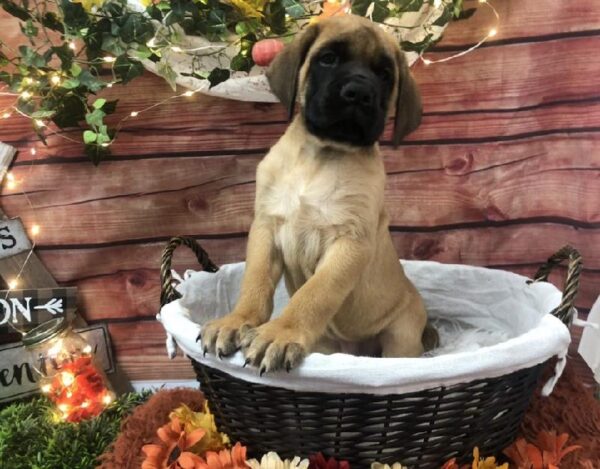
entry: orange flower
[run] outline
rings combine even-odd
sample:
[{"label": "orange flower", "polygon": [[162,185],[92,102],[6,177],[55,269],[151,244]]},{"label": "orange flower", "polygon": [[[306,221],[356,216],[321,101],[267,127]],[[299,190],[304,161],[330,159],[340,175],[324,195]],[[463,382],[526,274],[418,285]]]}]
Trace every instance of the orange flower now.
[{"label": "orange flower", "polygon": [[554,431],[551,432],[540,432],[534,445],[521,438],[514,442],[511,446],[504,450],[504,453],[511,459],[518,469],[558,469],[561,461],[566,455],[582,447],[575,445],[564,447],[569,437],[566,433],[559,435]]},{"label": "orange flower", "polygon": [[246,463],[246,447],[242,446],[238,441],[231,450],[222,450],[218,452],[208,451],[205,455],[203,460],[198,467],[198,469],[248,469],[248,465]]},{"label": "orange flower", "polygon": [[310,23],[313,24],[317,22],[322,19],[335,16],[344,15],[350,12],[351,8],[349,0],[338,1],[340,0],[324,0],[322,7],[322,12],[317,16],[311,17]]},{"label": "orange flower", "polygon": [[203,462],[201,458],[187,450],[194,445],[205,435],[205,431],[201,429],[197,429],[190,433],[186,433],[185,429],[177,417],[175,417],[169,423],[158,429],[157,434],[163,444],[150,444],[142,447],[142,451],[145,453],[146,457],[142,465],[142,469],[201,469],[205,466],[200,466]]}]

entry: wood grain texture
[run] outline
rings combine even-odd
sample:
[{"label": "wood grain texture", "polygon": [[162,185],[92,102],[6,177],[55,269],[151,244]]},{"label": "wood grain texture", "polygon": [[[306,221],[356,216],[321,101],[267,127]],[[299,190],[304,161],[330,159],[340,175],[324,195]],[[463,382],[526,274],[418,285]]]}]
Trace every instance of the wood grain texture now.
[{"label": "wood grain texture", "polygon": [[[540,2],[507,1],[493,3],[502,15],[498,35],[476,52],[443,64],[413,68],[422,92],[425,110],[423,126],[396,150],[389,146],[389,127],[382,146],[388,176],[385,199],[391,216],[392,235],[400,257],[487,266],[531,276],[546,258],[567,242],[580,249],[585,260],[577,306],[587,310],[600,292],[600,81],[597,52],[600,48],[600,12],[594,0],[582,0],[567,7],[559,0]],[[131,379],[187,378],[193,375],[187,360],[168,361],[164,349],[164,334],[160,325],[152,320],[158,309],[158,268],[163,245],[174,235],[195,235],[218,264],[242,260],[252,212],[255,165],[286,128],[285,112],[280,105],[235,102],[202,96],[174,100],[126,122],[113,149],[113,156],[96,168],[87,161],[80,145],[57,136],[49,137],[47,148],[37,141],[27,120],[17,117],[2,121],[0,138],[21,150],[12,169],[19,183],[15,190],[2,189],[2,207],[10,216],[20,216],[27,227],[36,222],[43,227],[38,239],[38,255],[58,282],[79,287],[81,308],[92,322],[108,320],[118,359]],[[126,88],[113,87],[102,95],[120,100],[117,120],[173,94],[161,79],[148,74]],[[435,60],[476,43],[490,29],[490,14],[481,7],[471,19],[450,25],[443,39],[428,56]],[[16,44],[20,34],[17,24],[0,13],[3,37]],[[182,249],[175,254],[175,269],[197,268],[193,256]],[[561,287],[565,270],[563,266],[550,278]],[[79,130],[65,132],[66,137],[79,139]],[[0,109],[9,102],[0,95]],[[33,211],[22,191],[26,189]]]}]

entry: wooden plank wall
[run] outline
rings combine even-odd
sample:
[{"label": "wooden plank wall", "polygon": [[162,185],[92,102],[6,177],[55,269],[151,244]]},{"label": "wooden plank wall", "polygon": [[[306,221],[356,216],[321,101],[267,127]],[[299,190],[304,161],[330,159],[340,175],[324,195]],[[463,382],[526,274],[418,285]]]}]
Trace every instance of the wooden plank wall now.
[{"label": "wooden plank wall", "polygon": [[[401,257],[491,266],[530,275],[552,253],[567,242],[579,247],[585,260],[578,306],[588,309],[600,290],[600,10],[595,0],[581,0],[566,7],[561,0],[534,1],[502,0],[494,2],[502,17],[498,35],[478,51],[444,64],[414,67],[423,94],[425,113],[423,125],[397,151],[390,147],[387,133],[382,146],[388,171],[387,198],[394,241]],[[37,141],[25,119],[13,118],[1,122],[0,139],[21,150],[13,169],[22,186],[2,190],[2,206],[8,214],[42,226],[37,253],[61,283],[79,286],[82,310],[89,321],[108,321],[119,361],[132,379],[185,378],[193,375],[187,360],[166,360],[162,327],[153,320],[158,308],[159,281],[158,270],[161,249],[170,236],[180,234],[196,236],[218,264],[242,260],[252,212],[255,167],[263,154],[285,129],[285,113],[279,105],[244,103],[199,96],[172,101],[128,122],[113,149],[115,155],[96,168],[85,159],[80,144],[53,136],[46,147]],[[118,118],[173,94],[161,80],[149,74],[126,88],[114,87],[106,96],[120,98]],[[489,29],[493,18],[482,8],[471,19],[451,25],[431,58],[440,58],[476,43]],[[1,33],[16,42],[20,33],[14,20],[0,15]],[[196,265],[189,253],[178,253],[174,266],[179,269]],[[564,269],[553,278],[560,284]],[[64,136],[79,138],[75,131]],[[0,108],[8,101],[0,96]],[[26,190],[31,204],[20,190]]]}]

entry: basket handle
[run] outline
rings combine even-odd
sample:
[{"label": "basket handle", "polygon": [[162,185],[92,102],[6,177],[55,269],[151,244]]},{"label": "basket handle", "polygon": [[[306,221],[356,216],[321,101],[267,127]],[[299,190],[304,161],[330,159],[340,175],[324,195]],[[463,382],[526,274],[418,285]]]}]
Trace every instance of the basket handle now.
[{"label": "basket handle", "polygon": [[181,296],[175,289],[173,285],[173,280],[171,272],[172,257],[175,249],[181,245],[185,245],[193,251],[202,267],[204,271],[215,272],[219,269],[210,259],[206,251],[197,243],[195,239],[188,237],[172,237],[162,253],[160,273],[161,281],[161,290],[160,301],[161,307],[170,302],[177,299]]},{"label": "basket handle", "polygon": [[582,256],[576,249],[569,245],[566,245],[549,258],[538,270],[534,277],[534,282],[543,281],[547,281],[551,271],[564,260],[568,260],[568,265],[567,274],[563,289],[563,295],[560,305],[551,312],[568,326],[571,320],[574,302],[579,286],[579,279],[582,268]]}]

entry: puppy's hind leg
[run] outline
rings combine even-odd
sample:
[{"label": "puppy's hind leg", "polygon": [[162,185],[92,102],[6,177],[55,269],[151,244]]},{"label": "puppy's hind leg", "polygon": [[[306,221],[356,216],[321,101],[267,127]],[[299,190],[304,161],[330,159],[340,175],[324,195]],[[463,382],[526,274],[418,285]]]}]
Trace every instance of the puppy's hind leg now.
[{"label": "puppy's hind leg", "polygon": [[423,342],[423,335],[426,319],[426,315],[418,315],[414,313],[409,315],[403,310],[397,317],[385,330],[380,333],[379,338],[382,349],[382,357],[417,357],[422,355],[424,351]]}]

